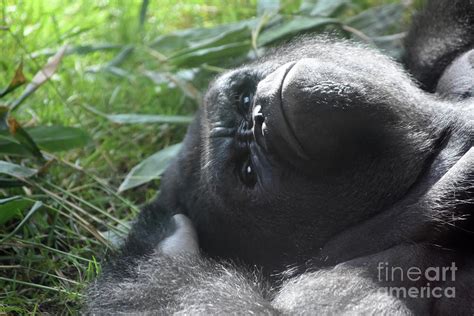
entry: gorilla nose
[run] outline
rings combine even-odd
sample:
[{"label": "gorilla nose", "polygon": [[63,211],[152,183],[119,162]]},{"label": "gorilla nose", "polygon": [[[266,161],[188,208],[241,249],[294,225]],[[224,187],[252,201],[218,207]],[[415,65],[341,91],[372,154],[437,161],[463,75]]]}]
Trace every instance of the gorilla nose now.
[{"label": "gorilla nose", "polygon": [[281,93],[282,83],[285,79],[286,75],[295,64],[295,62],[290,62],[280,67],[272,73],[267,76],[258,84],[255,98],[255,104],[252,115],[254,128],[254,134],[257,142],[269,151],[275,151],[280,155],[286,156],[295,155],[300,158],[309,159],[303,150],[295,136],[283,112]]},{"label": "gorilla nose", "polygon": [[[313,58],[303,58],[296,62],[292,62],[282,65],[262,80],[257,87],[255,104],[261,106],[257,111],[263,113],[265,128],[263,139],[268,150],[272,150],[291,161],[295,159],[316,163],[321,166],[325,163],[329,165],[334,164],[334,159],[350,159],[359,153],[361,149],[361,144],[365,144],[372,140],[384,128],[377,121],[377,115],[373,115],[378,107],[372,107],[368,111],[366,98],[359,88],[364,85],[362,75],[350,73],[340,65],[326,62]],[[355,78],[360,78],[358,83]]]},{"label": "gorilla nose", "polygon": [[351,82],[348,75],[342,67],[332,63],[324,62],[314,58],[304,58],[299,60],[289,69],[281,82],[280,93],[281,110],[289,128],[303,151],[311,160],[331,160],[335,155],[347,153],[340,147],[347,146],[353,147],[354,143],[343,141],[350,140],[352,136],[345,139],[344,134],[355,133],[362,128],[358,124],[363,121],[358,119],[366,113],[354,110],[353,102],[358,98],[357,93],[354,88],[357,83]]}]

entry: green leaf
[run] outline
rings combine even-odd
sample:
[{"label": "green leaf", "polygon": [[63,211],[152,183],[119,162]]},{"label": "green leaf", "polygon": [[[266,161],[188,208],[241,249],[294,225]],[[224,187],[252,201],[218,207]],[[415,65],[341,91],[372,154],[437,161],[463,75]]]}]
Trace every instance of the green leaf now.
[{"label": "green leaf", "polygon": [[21,212],[30,207],[33,203],[32,201],[23,199],[19,196],[14,196],[16,197],[12,197],[0,200],[0,225],[6,224],[6,222],[20,214]]},{"label": "green leaf", "polygon": [[120,192],[133,188],[148,182],[159,177],[164,171],[170,162],[177,154],[181,148],[181,144],[175,144],[164,149],[158,152],[147,158],[133,168],[126,177],[120,186],[118,190]]},{"label": "green leaf", "polygon": [[8,129],[8,119],[10,112],[10,108],[7,106],[0,105],[0,131],[7,131]]},{"label": "green leaf", "polygon": [[[100,51],[105,51],[121,49],[124,46],[120,44],[102,43],[98,44],[84,45],[72,46],[68,46],[64,54],[65,55],[69,55],[74,54],[83,55]],[[32,58],[36,58],[42,56],[51,56],[55,55],[58,51],[57,49],[52,49],[48,48],[31,53]]]},{"label": "green leaf", "polygon": [[219,33],[214,36],[202,39],[197,39],[192,42],[190,42],[188,46],[170,57],[170,62],[177,67],[194,67],[202,65],[204,63],[211,63],[222,62],[223,59],[240,56],[248,53],[251,47],[251,30],[247,23],[233,25],[233,27]]},{"label": "green leaf", "polygon": [[8,120],[8,125],[11,136],[25,149],[29,152],[36,158],[42,161],[45,160],[40,150],[35,142],[31,137],[26,130],[24,130],[18,122],[14,118],[10,117]]},{"label": "green leaf", "polygon": [[54,56],[50,58],[45,66],[39,71],[36,74],[31,81],[26,87],[24,91],[20,97],[11,104],[11,110],[13,111],[18,108],[19,105],[30,95],[50,78],[56,71],[62,59],[67,48],[67,46],[63,46]]},{"label": "green leaf", "polygon": [[189,124],[192,120],[193,117],[189,116],[160,115],[135,114],[110,114],[105,116],[111,121],[115,123],[122,124],[132,124],[155,123],[161,123],[182,124]]},{"label": "green leaf", "polygon": [[[155,49],[160,52],[166,54],[172,53],[189,47],[189,39],[187,38],[188,34],[186,33],[180,33],[184,31],[178,31],[170,34],[163,35],[155,39],[151,45]],[[186,32],[190,30],[185,30]]]},{"label": "green leaf", "polygon": [[120,65],[132,54],[135,48],[133,45],[126,45],[112,60],[107,63],[103,65],[99,65],[91,66],[87,67],[86,71],[88,72],[97,73],[102,71],[106,71],[123,77],[127,77],[128,73],[124,70],[118,67]]},{"label": "green leaf", "polygon": [[278,0],[259,0],[257,3],[257,16],[261,16],[266,13],[271,13],[278,12],[280,7],[280,1]]},{"label": "green leaf", "polygon": [[91,139],[88,133],[79,128],[60,126],[39,126],[27,130],[39,147],[47,151],[53,152],[69,150],[70,149],[84,147]]},{"label": "green leaf", "polygon": [[393,31],[392,29],[400,24],[405,7],[400,4],[389,4],[371,8],[362,12],[359,14],[350,18],[345,23],[351,27],[352,27],[370,37],[386,35],[389,32]]},{"label": "green leaf", "polygon": [[376,46],[392,57],[397,60],[401,60],[403,53],[403,40],[406,34],[405,32],[400,33],[388,35],[377,37],[372,37],[371,39]]},{"label": "green leaf", "polygon": [[[40,126],[27,129],[26,130],[39,148],[51,152],[57,152],[85,146],[91,139],[89,135],[82,129],[72,127],[56,126]],[[0,153],[5,155],[28,156],[29,152],[22,144],[17,141],[6,132],[0,132]]]},{"label": "green leaf", "polygon": [[0,188],[7,188],[20,187],[24,185],[24,183],[20,181],[15,179],[11,179],[0,177]]},{"label": "green leaf", "polygon": [[167,115],[137,114],[133,113],[115,114],[107,114],[100,111],[93,107],[83,105],[87,110],[93,113],[109,120],[115,123],[122,124],[130,124],[153,123],[159,123],[182,124],[189,124],[192,120],[192,116]]},{"label": "green leaf", "polygon": [[39,210],[43,205],[43,203],[39,201],[36,201],[27,213],[20,223],[16,226],[12,232],[11,232],[1,240],[0,241],[1,244],[13,236],[24,226],[37,210]]},{"label": "green leaf", "polygon": [[21,178],[27,178],[32,176],[36,174],[37,170],[29,168],[12,163],[0,160],[0,174],[6,174],[14,177]]},{"label": "green leaf", "polygon": [[216,64],[220,64],[224,60],[230,58],[234,58],[248,53],[251,47],[251,41],[249,40],[244,42],[228,44],[216,47],[211,47],[204,49],[193,51],[187,54],[181,55],[178,57],[171,59],[172,64],[177,67],[186,67],[190,68],[200,66],[205,63]]},{"label": "green leaf", "polygon": [[0,134],[0,154],[4,155],[21,156],[32,156],[32,154],[20,143],[6,131],[1,131]]},{"label": "green leaf", "polygon": [[23,73],[23,62],[21,62],[19,66],[17,68],[14,76],[7,87],[0,91],[0,98],[15,90],[17,88],[26,83],[26,79]]},{"label": "green leaf", "polygon": [[311,16],[315,16],[334,17],[340,13],[350,2],[349,0],[304,0],[300,8],[300,12]]},{"label": "green leaf", "polygon": [[330,24],[338,24],[339,22],[337,19],[322,17],[295,16],[281,23],[268,28],[262,31],[260,35],[257,40],[258,46],[262,46],[267,45],[276,41],[285,39],[293,36],[303,32],[307,32],[316,30]]},{"label": "green leaf", "polygon": [[240,25],[236,25],[236,27],[226,31],[224,31],[212,37],[193,42],[190,44],[189,48],[185,49],[170,58],[174,58],[183,55],[188,54],[195,51],[222,46],[228,44],[236,43],[251,39],[251,29],[245,24]]},{"label": "green leaf", "polygon": [[178,31],[158,37],[151,45],[153,47],[161,53],[171,53],[175,52],[174,57],[178,54],[184,54],[194,50],[201,49],[207,47],[222,45],[228,43],[241,41],[251,36],[248,33],[251,29],[255,27],[257,23],[257,19],[251,19],[233,23],[221,25],[211,28],[195,28]]},{"label": "green leaf", "polygon": [[149,6],[149,0],[142,0],[142,3],[140,8],[139,21],[139,26],[142,27],[143,27],[144,23],[145,23],[147,11]]},{"label": "green leaf", "polygon": [[144,74],[156,84],[159,85],[167,83],[169,88],[178,87],[183,93],[183,94],[199,103],[202,99],[201,93],[192,83],[195,76],[195,71],[188,69],[184,69],[175,73],[165,72],[161,72],[145,71]]}]

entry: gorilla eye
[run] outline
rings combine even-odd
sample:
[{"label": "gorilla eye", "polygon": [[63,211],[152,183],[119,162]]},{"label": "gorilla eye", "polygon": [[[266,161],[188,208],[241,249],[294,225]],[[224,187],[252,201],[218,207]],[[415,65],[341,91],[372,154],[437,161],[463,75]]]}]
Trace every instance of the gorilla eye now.
[{"label": "gorilla eye", "polygon": [[253,165],[252,164],[250,159],[248,159],[241,165],[240,169],[239,176],[243,184],[249,187],[253,187],[255,184],[257,180]]},{"label": "gorilla eye", "polygon": [[244,114],[246,114],[250,112],[250,110],[253,100],[253,93],[248,91],[244,91],[246,92],[241,93],[238,98],[238,104],[240,111]]}]

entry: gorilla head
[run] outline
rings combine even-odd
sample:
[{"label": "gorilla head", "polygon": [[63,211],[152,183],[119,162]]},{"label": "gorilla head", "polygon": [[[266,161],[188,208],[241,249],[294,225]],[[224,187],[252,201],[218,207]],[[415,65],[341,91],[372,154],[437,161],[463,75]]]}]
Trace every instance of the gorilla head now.
[{"label": "gorilla head", "polygon": [[[421,197],[426,191],[472,144],[472,124],[461,133],[453,127],[462,125],[462,107],[442,103],[416,87],[411,79],[390,59],[372,50],[349,43],[303,37],[257,61],[226,73],[215,79],[206,95],[204,104],[186,138],[183,151],[165,176],[160,199],[174,210],[188,215],[196,226],[201,247],[209,254],[237,259],[269,269],[280,269],[289,264],[300,264],[317,255],[331,237],[389,208]],[[436,163],[439,155],[448,155],[453,160],[442,164]],[[456,146],[446,146],[455,133]]]}]

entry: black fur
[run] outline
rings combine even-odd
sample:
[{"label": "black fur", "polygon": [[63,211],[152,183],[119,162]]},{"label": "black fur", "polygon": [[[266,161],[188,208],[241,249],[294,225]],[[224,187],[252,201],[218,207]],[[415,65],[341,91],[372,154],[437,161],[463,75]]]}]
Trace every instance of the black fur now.
[{"label": "black fur", "polygon": [[423,88],[431,92],[435,90],[436,84],[443,71],[450,63],[454,58],[469,50],[474,48],[474,0],[453,0],[451,1],[441,0],[428,1],[426,9],[414,17],[414,21],[411,30],[408,34],[405,44],[406,54],[405,59],[405,63],[408,69],[411,73],[421,84]]},{"label": "black fur", "polygon": [[[105,267],[103,274],[88,290],[87,312],[97,314],[135,313],[164,314],[176,313],[189,314],[323,314],[358,313],[379,314],[474,313],[474,221],[472,217],[474,194],[474,103],[471,97],[458,102],[449,98],[450,88],[443,88],[444,100],[419,88],[395,62],[373,50],[350,42],[342,42],[323,37],[316,38],[302,37],[254,62],[223,74],[211,84],[203,105],[189,129],[182,150],[163,176],[160,197],[141,212],[120,254]],[[473,45],[473,1],[432,1],[415,23],[407,41],[406,65],[425,90],[433,90],[445,68]],[[404,279],[380,279],[380,263],[403,269],[456,266],[456,280],[430,280],[425,276],[414,282]],[[423,289],[427,283],[442,290],[456,287],[456,297],[400,297],[384,290],[394,287]],[[197,232],[200,254],[192,250],[193,226]],[[251,108],[247,108],[240,94],[254,98]],[[174,214],[185,214],[193,224],[178,219]],[[455,28],[457,36],[444,30],[449,27]],[[249,158],[252,172],[246,174]]]}]

